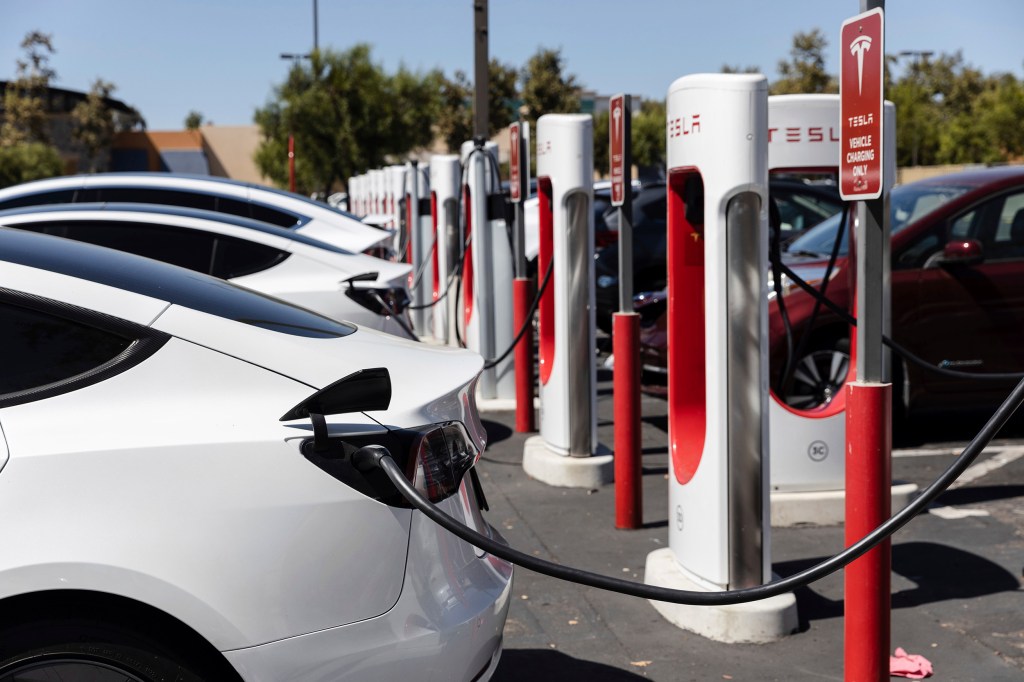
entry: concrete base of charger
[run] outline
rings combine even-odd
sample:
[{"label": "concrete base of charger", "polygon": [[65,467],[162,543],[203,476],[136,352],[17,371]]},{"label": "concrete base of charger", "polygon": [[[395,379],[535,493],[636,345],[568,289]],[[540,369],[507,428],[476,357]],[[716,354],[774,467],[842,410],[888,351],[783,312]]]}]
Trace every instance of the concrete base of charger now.
[{"label": "concrete base of charger", "polygon": [[531,477],[554,487],[595,488],[612,482],[614,474],[613,457],[606,447],[599,445],[597,454],[587,457],[572,457],[553,452],[541,436],[533,436],[525,441],[523,455],[523,469]]},{"label": "concrete base of charger", "polygon": [[[771,526],[777,527],[842,525],[845,517],[845,490],[828,490],[830,491],[772,492],[770,496],[771,504]],[[918,485],[912,483],[896,482],[891,487],[891,506],[893,514],[900,511],[914,500],[919,491]]]},{"label": "concrete base of charger", "polygon": [[[788,593],[750,603],[722,606],[693,606],[654,601],[650,602],[658,612],[673,625],[715,641],[727,643],[766,643],[779,640],[795,632],[799,628],[796,600],[792,593]],[[708,591],[704,587],[695,583],[681,570],[670,548],[662,548],[647,555],[645,574],[645,584],[675,589],[698,591]]]}]

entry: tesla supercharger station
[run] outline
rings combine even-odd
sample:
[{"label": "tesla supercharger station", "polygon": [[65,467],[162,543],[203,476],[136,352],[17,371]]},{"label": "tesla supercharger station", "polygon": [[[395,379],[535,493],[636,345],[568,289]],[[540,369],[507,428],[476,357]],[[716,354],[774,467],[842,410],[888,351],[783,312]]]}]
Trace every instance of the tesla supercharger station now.
[{"label": "tesla supercharger station", "polygon": [[383,169],[373,169],[369,171],[369,205],[367,213],[371,215],[379,215],[383,213],[383,200],[385,183]]},{"label": "tesla supercharger station", "polygon": [[611,454],[597,454],[596,395],[594,274],[593,173],[593,121],[590,115],[550,114],[539,118],[536,133],[539,240],[538,265],[538,288],[553,261],[553,271],[538,307],[540,435],[527,440],[524,449],[523,468],[529,475],[551,485],[567,487],[593,487],[610,481],[613,474]]},{"label": "tesla supercharger station", "polygon": [[461,247],[458,210],[461,168],[459,157],[454,155],[438,155],[431,158],[429,169],[430,183],[431,235],[433,246],[430,256],[432,276],[431,307],[431,326],[433,338],[448,345],[455,342],[455,335],[451,325],[455,321],[456,301],[454,278]]},{"label": "tesla supercharger station", "polygon": [[[683,77],[672,84],[667,96],[668,210],[668,406],[670,468],[669,483],[669,548],[648,555],[645,580],[655,585],[710,591],[751,587],[770,581],[770,538],[767,446],[768,442],[767,288],[768,216],[767,82],[764,76],[752,74],[706,74]],[[731,642],[763,642],[782,638],[797,629],[796,600],[791,593],[750,604],[724,607],[694,607],[651,602],[670,622],[715,640]]]},{"label": "tesla supercharger station", "polygon": [[[488,142],[479,151],[471,140],[461,147],[462,164],[465,168],[463,196],[465,251],[461,287],[461,313],[460,327],[466,347],[478,352],[488,361],[495,359],[511,346],[515,333],[512,327],[512,286],[513,274],[512,247],[507,224],[503,217],[489,218],[489,196],[500,192],[497,171],[498,149],[496,143]],[[482,410],[514,408],[515,384],[513,357],[511,353],[496,366],[484,370],[478,383],[478,405]]]},{"label": "tesla supercharger station", "polygon": [[414,308],[410,311],[415,332],[419,336],[433,335],[428,325],[429,311],[425,306],[431,299],[434,275],[431,261],[433,241],[433,235],[431,227],[431,215],[424,210],[430,189],[427,171],[417,163],[411,161],[406,164],[404,172],[404,202],[407,248],[407,260],[413,267],[410,284],[410,293]]},{"label": "tesla supercharger station", "polygon": [[[772,391],[769,403],[770,424],[771,496],[772,526],[805,525],[834,525],[842,522],[844,517],[845,443],[845,391],[840,390],[834,399],[825,405],[811,409],[800,409],[787,405]],[[840,96],[804,94],[769,96],[768,159],[770,173],[789,172],[838,174]],[[884,108],[887,178],[895,178],[895,106],[887,101]],[[917,485],[905,483],[893,486],[893,505],[897,510],[910,502],[917,490]],[[845,378],[850,382],[856,377],[856,350],[851,343],[851,358]],[[853,232],[853,225],[847,223],[844,240]]]},{"label": "tesla supercharger station", "polygon": [[405,179],[406,171],[404,165],[392,165],[385,168],[385,178],[386,186],[385,190],[386,202],[385,212],[390,218],[388,227],[394,231],[394,239],[393,246],[402,261],[407,261],[407,235],[405,229],[404,201],[405,191]]}]

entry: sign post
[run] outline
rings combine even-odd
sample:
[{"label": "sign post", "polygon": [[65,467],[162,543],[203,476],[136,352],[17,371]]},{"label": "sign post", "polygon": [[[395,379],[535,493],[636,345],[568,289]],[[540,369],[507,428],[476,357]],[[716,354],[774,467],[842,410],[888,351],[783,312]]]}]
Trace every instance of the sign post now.
[{"label": "sign post", "polygon": [[[884,0],[861,0],[861,14],[846,20],[841,27],[840,48],[840,192],[843,199],[859,201],[855,233],[857,266],[856,304],[857,328],[856,332],[857,380],[847,385],[846,484],[845,538],[849,545],[887,519],[891,511],[891,392],[882,345],[887,308],[890,230],[888,204],[888,185],[892,179],[884,177],[883,139]],[[886,680],[889,676],[891,565],[891,542],[887,540],[845,568],[845,604],[844,673],[847,680]]]},{"label": "sign post", "polygon": [[514,354],[516,390],[516,432],[531,432],[536,430],[535,421],[534,398],[535,392],[533,338],[532,327],[529,323],[529,311],[533,287],[526,273],[524,222],[522,202],[529,189],[529,170],[528,153],[529,123],[516,121],[510,125],[510,160],[509,164],[510,180],[509,187],[510,199],[513,204],[515,221],[514,242],[515,277],[513,283],[513,330],[525,329],[516,346]]},{"label": "sign post", "polygon": [[642,525],[642,479],[640,425],[640,392],[639,315],[632,309],[633,279],[631,153],[631,96],[623,94],[611,97],[609,105],[609,151],[612,205],[618,207],[619,242],[619,311],[613,315],[613,354],[615,359],[613,381],[615,428],[615,455],[616,529],[636,529]]}]

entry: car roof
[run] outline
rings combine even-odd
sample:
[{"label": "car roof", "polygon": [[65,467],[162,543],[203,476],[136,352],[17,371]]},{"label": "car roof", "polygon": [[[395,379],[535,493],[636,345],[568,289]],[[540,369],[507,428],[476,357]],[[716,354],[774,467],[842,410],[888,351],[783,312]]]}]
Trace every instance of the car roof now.
[{"label": "car roof", "polygon": [[908,184],[919,185],[951,185],[981,187],[986,185],[1015,180],[1024,181],[1024,165],[1009,165],[980,168],[973,168],[922,179]]},{"label": "car roof", "polygon": [[[223,177],[197,174],[161,172],[112,172],[63,176],[31,182],[4,189],[3,193],[17,194],[16,189],[22,187],[33,192],[37,188],[73,187],[78,188],[107,186],[134,180],[148,182],[165,180],[173,181],[166,184],[181,188],[174,181],[187,181],[209,185],[224,185],[277,196],[307,205],[312,209],[328,211],[358,221],[358,217],[322,202],[318,202],[306,196],[267,186]],[[192,190],[206,193],[208,188],[193,187]]]},{"label": "car roof", "polygon": [[[291,230],[248,218],[208,210],[186,207],[152,204],[97,202],[98,203],[55,204],[21,207],[0,211],[0,221],[9,216],[39,216],[39,220],[51,220],[55,214],[85,212],[118,212],[138,214],[141,221],[147,215],[160,215],[189,218],[240,227],[279,237],[343,255],[352,255],[352,252],[333,245],[322,242]],[[107,219],[122,219],[109,217]]]},{"label": "car roof", "polygon": [[[27,231],[0,227],[0,260],[93,282],[250,325],[301,336],[324,338],[347,336],[355,331],[355,327],[265,295],[198,272],[116,250],[68,239]],[[5,282],[4,287],[17,290],[17,282]]]}]

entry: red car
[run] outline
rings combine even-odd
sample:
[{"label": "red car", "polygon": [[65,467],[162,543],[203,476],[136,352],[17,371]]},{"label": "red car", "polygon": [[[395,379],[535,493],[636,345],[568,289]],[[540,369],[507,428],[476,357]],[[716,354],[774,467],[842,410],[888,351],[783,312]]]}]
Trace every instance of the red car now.
[{"label": "red car", "polygon": [[[933,366],[977,373],[1011,373],[1024,371],[1024,166],[972,170],[923,180],[894,188],[891,193],[892,265],[892,336],[895,341]],[[816,299],[784,278],[784,299],[793,331],[793,348],[802,348],[787,378],[782,376],[787,354],[784,327],[774,293],[770,295],[771,386],[786,403],[805,410],[824,406],[837,397],[848,373],[850,327],[837,315],[821,305],[811,324]],[[992,407],[1004,398],[1014,382],[948,377],[910,363],[893,353],[894,405],[900,412]],[[820,288],[842,219],[836,214],[789,244],[782,259],[800,277]],[[664,296],[641,294],[636,305],[644,320],[645,367],[663,371],[667,340],[663,334]],[[855,284],[852,263],[847,260],[849,224],[827,286],[827,298],[848,310]]]}]

